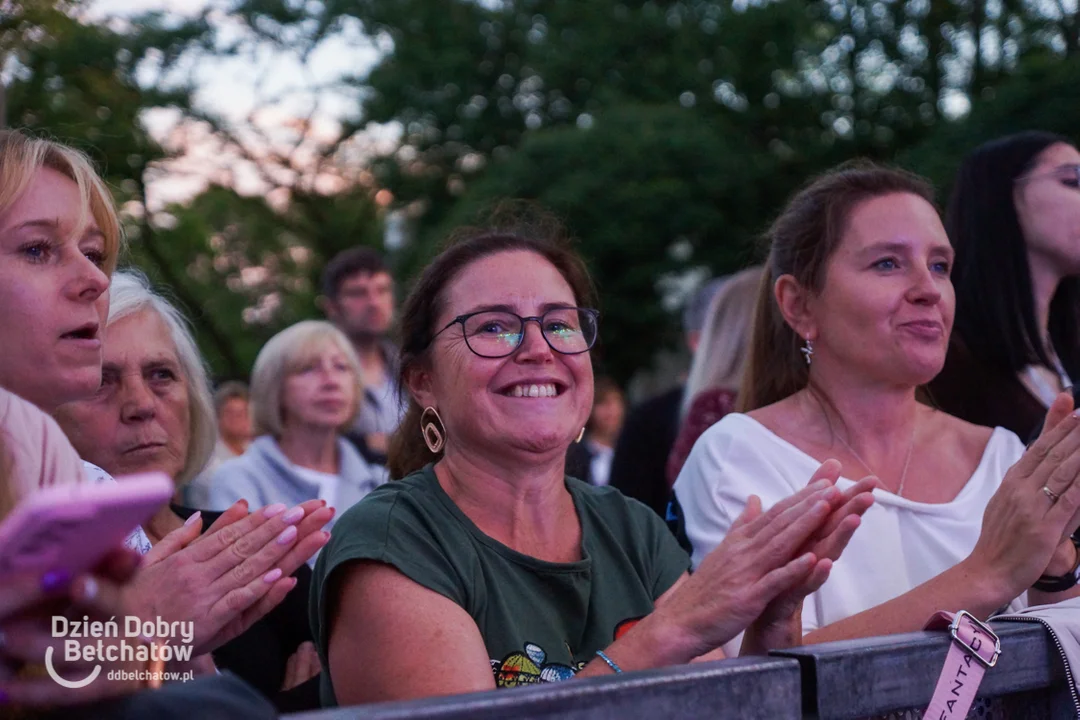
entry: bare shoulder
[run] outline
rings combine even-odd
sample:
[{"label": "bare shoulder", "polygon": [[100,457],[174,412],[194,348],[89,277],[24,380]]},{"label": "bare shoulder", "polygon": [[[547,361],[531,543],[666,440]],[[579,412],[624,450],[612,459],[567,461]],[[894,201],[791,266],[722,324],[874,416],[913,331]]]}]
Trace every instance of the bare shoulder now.
[{"label": "bare shoulder", "polygon": [[796,413],[797,407],[795,399],[791,396],[772,404],[746,413],[750,417],[780,437],[789,437],[792,433],[790,432]]},{"label": "bare shoulder", "polygon": [[926,432],[939,443],[973,466],[980,462],[994,432],[993,428],[973,424],[939,410],[924,406],[923,410]]}]

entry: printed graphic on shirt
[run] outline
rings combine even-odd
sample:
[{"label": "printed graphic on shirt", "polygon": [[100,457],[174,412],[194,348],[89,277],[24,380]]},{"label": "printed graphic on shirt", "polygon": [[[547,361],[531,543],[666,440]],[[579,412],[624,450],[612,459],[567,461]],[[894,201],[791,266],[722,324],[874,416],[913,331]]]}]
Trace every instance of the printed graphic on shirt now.
[{"label": "printed graphic on shirt", "polygon": [[496,684],[499,689],[546,682],[555,682],[572,678],[586,663],[580,662],[574,667],[559,663],[546,663],[547,654],[539,645],[532,643],[525,643],[523,652],[515,652],[508,655],[501,661],[493,660],[491,662]]},{"label": "printed graphic on shirt", "polygon": [[627,619],[619,623],[616,627],[613,640],[617,640],[621,638],[642,620],[643,616],[642,617]]},{"label": "printed graphic on shirt", "polygon": [[[524,652],[513,652],[501,660],[490,660],[497,688],[517,687],[524,685],[561,681],[570,679],[586,665],[587,661],[580,661],[571,666],[560,663],[546,663],[547,654],[538,644],[527,642],[524,646]],[[622,621],[615,628],[613,640],[619,639],[643,618],[639,617]]]}]

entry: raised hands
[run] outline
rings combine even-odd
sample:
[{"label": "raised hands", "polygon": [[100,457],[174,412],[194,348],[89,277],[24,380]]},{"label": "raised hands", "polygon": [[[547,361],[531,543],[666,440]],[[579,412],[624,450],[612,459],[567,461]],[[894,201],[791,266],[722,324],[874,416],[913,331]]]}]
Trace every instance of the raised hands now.
[{"label": "raised hands", "polygon": [[245,500],[234,504],[200,537],[201,519],[193,515],[185,525],[164,537],[145,558],[145,564],[129,587],[128,604],[144,619],[162,618],[168,621],[195,621],[194,655],[210,652],[242,633],[284,599],[297,582],[290,575],[329,541],[329,534],[320,530],[333,516],[334,511],[321,500],[310,500],[289,510],[279,503],[248,514]]},{"label": "raised hands", "polygon": [[1005,603],[1026,590],[1044,573],[1059,574],[1070,568],[1049,569],[1056,557],[1067,554],[1070,563],[1075,561],[1075,552],[1067,538],[1076,530],[1080,508],[1080,418],[1072,411],[1072,399],[1063,393],[1053,404],[1041,436],[1008,472],[984,511],[981,536],[967,561],[975,572],[990,582],[998,598]]},{"label": "raised hands", "polygon": [[731,640],[768,610],[764,627],[783,625],[786,633],[792,617],[801,609],[802,598],[825,582],[833,559],[838,557],[858,525],[858,517],[873,503],[869,493],[874,481],[867,478],[843,494],[834,485],[839,473],[839,463],[829,461],[820,468],[806,488],[780,502],[763,514],[759,498],[752,495],[743,513],[735,521],[723,542],[705,558],[695,573],[683,582],[658,608],[655,614],[661,614],[688,638],[695,655],[701,655]]},{"label": "raised hands", "polygon": [[[805,598],[822,587],[828,578],[833,562],[839,558],[861,523],[861,517],[873,504],[872,491],[878,483],[875,477],[866,477],[843,492],[833,486],[834,493],[826,493],[826,501],[830,503],[832,510],[820,527],[799,550],[798,554],[811,553],[818,561],[803,580],[771,601],[759,617],[748,627],[742,643],[740,655],[762,654],[771,649],[800,645],[802,633],[801,614]],[[838,461],[830,459],[823,463],[811,479],[810,485],[824,480],[834,484],[843,469]]]}]

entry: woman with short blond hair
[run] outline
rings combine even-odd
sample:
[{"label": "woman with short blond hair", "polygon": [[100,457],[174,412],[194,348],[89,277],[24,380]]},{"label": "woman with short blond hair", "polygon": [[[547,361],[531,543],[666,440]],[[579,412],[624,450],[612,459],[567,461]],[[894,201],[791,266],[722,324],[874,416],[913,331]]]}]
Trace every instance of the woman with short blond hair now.
[{"label": "woman with short blond hair", "polygon": [[[116,265],[120,244],[119,223],[109,194],[86,158],[75,150],[16,131],[0,131],[0,336],[9,340],[0,356],[0,387],[46,412],[95,394],[102,385],[103,346],[111,275]],[[207,542],[193,542],[204,526],[197,516],[153,549],[140,528],[128,540],[148,553],[123,591],[124,615],[193,623],[192,656],[195,669],[209,669],[209,655],[276,607],[296,583],[289,575],[327,539],[317,531],[330,513],[316,502],[288,511],[284,506],[253,512],[238,504],[207,530]],[[83,692],[66,689],[54,696],[45,691],[40,678],[15,676],[20,664],[39,662],[41,649],[54,643],[47,622],[7,635],[0,649],[0,700],[28,705],[78,703],[113,683],[89,685]],[[1,477],[9,505],[44,485],[62,482],[113,481],[105,471],[68,461],[54,471],[32,473],[16,452],[6,472],[25,473],[17,477]],[[26,431],[25,416],[10,412],[1,419],[7,431]],[[52,574],[54,585],[65,585],[64,576]],[[169,671],[189,668],[185,662]],[[59,672],[68,673],[66,660]]]},{"label": "woman with short blond hair", "polygon": [[[85,155],[72,148],[14,131],[0,131],[0,230],[8,239],[5,262],[0,265],[0,324],[6,337],[17,343],[21,351],[0,353],[0,386],[7,387],[49,414],[64,402],[93,393],[100,382],[100,333],[107,316],[109,277],[116,266],[121,243],[120,226],[110,194]],[[55,307],[41,303],[25,305],[20,287],[30,281],[41,287],[48,282],[59,303]],[[53,208],[53,202],[72,209],[62,217]],[[43,268],[61,270],[55,274],[34,272]]]},{"label": "woman with short blond hair", "polygon": [[385,470],[368,464],[354,447],[340,435],[357,415],[362,396],[359,361],[347,337],[331,324],[323,321],[301,321],[276,335],[262,348],[254,364],[251,386],[251,412],[256,439],[242,456],[221,464],[208,481],[209,506],[221,509],[242,498],[256,504],[322,499],[339,510],[345,510],[387,479]]}]

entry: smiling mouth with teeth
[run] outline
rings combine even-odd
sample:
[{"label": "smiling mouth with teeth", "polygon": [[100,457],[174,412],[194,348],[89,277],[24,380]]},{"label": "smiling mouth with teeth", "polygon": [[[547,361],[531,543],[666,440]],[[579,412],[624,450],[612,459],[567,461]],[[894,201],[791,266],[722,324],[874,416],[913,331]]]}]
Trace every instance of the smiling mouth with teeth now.
[{"label": "smiling mouth with teeth", "polygon": [[551,383],[546,384],[516,385],[502,393],[510,397],[521,398],[525,397],[532,398],[545,398],[556,397],[559,393],[555,385]]}]

